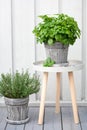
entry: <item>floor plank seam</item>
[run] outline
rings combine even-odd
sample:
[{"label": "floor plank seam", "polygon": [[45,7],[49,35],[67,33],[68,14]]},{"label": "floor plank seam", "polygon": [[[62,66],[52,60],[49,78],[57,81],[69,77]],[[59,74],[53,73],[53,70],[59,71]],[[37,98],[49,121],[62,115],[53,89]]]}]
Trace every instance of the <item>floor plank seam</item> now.
[{"label": "floor plank seam", "polygon": [[8,124],[7,121],[4,129],[5,130],[6,130]]},{"label": "floor plank seam", "polygon": [[25,130],[26,124],[25,122],[23,129],[24,130]]},{"label": "floor plank seam", "polygon": [[[34,107],[37,109],[32,109],[31,108],[30,121],[21,126],[17,125],[15,126],[17,127],[14,127],[5,120],[5,114],[3,114],[2,118],[1,116],[0,118],[2,121],[0,126],[0,130],[26,130],[30,129],[28,130],[49,130],[47,129],[52,130],[65,130],[63,129],[68,130],[68,129],[71,130],[75,130],[73,129],[78,130],[76,129],[81,130],[86,130],[87,128],[87,107],[83,108],[85,107],[78,107],[78,111],[79,123],[77,124],[74,123],[73,116],[72,107],[69,107],[71,108],[64,106],[66,107],[60,107],[60,112],[59,116],[58,114],[59,118],[57,118],[57,114],[56,116],[54,112],[55,107],[45,107],[44,110],[43,123],[42,125],[38,125],[37,123],[38,119],[39,109],[38,107]],[[4,113],[7,113],[5,111],[7,110],[4,110]],[[2,114],[2,112],[0,113]],[[51,116],[50,114],[51,112]],[[3,109],[2,110],[3,112]],[[58,121],[60,122],[57,122]],[[60,124],[57,124],[58,123]]]},{"label": "floor plank seam", "polygon": [[45,113],[46,111],[44,106],[44,111],[43,122],[42,130],[44,130],[45,118]]},{"label": "floor plank seam", "polygon": [[63,130],[63,124],[62,113],[62,108],[60,106],[60,111],[61,123],[61,130]]},{"label": "floor plank seam", "polygon": [[79,110],[78,111],[79,122],[81,130],[82,130],[82,126],[80,117]]}]

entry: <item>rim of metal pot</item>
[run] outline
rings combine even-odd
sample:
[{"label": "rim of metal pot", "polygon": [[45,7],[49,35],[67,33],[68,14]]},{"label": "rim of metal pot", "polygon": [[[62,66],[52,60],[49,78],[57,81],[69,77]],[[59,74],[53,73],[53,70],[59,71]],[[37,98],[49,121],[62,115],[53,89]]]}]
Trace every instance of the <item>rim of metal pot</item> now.
[{"label": "rim of metal pot", "polygon": [[9,120],[7,117],[6,120],[9,124],[23,124],[29,122],[30,118],[28,117],[27,119],[18,121]]},{"label": "rim of metal pot", "polygon": [[28,97],[22,98],[12,98],[4,97],[5,101],[5,104],[8,105],[19,105],[26,104],[29,100],[29,95]]}]

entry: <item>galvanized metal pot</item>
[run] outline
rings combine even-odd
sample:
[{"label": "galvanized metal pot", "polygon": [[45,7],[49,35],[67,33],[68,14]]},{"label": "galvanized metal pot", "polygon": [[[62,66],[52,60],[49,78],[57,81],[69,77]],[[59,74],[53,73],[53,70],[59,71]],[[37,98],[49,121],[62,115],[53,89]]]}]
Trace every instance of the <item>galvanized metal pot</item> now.
[{"label": "galvanized metal pot", "polygon": [[4,96],[6,106],[7,108],[7,119],[6,119],[8,123],[15,124],[22,124],[28,122],[29,119],[28,114],[28,107],[29,97],[25,98],[13,99],[5,97]]},{"label": "galvanized metal pot", "polygon": [[65,63],[67,63],[68,52],[68,48],[69,46],[68,45],[64,45],[58,42],[54,43],[56,44],[51,45],[43,44],[45,45],[46,55],[48,57],[49,57],[54,60],[56,64]]}]

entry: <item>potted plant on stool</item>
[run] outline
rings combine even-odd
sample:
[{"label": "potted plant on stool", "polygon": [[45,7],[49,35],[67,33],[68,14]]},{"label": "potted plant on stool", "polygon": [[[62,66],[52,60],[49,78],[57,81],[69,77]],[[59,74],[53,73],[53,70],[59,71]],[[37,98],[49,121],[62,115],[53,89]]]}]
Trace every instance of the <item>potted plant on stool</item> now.
[{"label": "potted plant on stool", "polygon": [[46,49],[46,53],[47,57],[49,57],[53,60],[58,64],[59,63],[67,63],[67,61],[68,49],[69,45],[73,45],[78,37],[79,39],[80,37],[80,30],[77,23],[74,19],[74,18],[69,16],[65,14],[56,14],[52,16],[48,15],[45,15],[39,16],[42,20],[43,21],[38,24],[38,25],[34,27],[33,33],[35,34],[37,41],[37,42],[44,43]]},{"label": "potted plant on stool", "polygon": [[5,102],[7,109],[7,119],[6,119],[9,123],[16,124],[21,124],[27,122],[29,120],[28,113],[28,107],[29,95],[35,93],[37,93],[39,90],[40,86],[40,82],[38,77],[34,75],[32,76],[31,77],[29,73],[28,72],[28,71],[20,73],[17,70],[16,73],[15,72],[13,76],[11,73],[3,74],[1,74],[0,85],[0,92],[2,96],[3,94],[5,101]]}]

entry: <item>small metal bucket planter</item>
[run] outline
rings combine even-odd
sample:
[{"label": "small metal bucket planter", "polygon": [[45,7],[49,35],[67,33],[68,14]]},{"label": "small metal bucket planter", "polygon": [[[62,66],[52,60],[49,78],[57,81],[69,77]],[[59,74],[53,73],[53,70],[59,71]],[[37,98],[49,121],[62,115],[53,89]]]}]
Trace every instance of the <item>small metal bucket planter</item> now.
[{"label": "small metal bucket planter", "polygon": [[65,63],[67,63],[68,52],[68,48],[69,46],[68,45],[64,45],[60,43],[57,42],[53,45],[49,45],[45,44],[46,56],[49,57],[54,60],[56,64]]},{"label": "small metal bucket planter", "polygon": [[21,124],[25,123],[29,121],[28,112],[28,107],[29,97],[25,98],[13,99],[5,97],[4,100],[5,98],[5,102],[7,109],[7,118],[6,119],[8,123],[13,124]]}]

